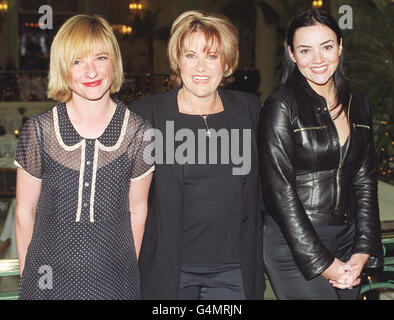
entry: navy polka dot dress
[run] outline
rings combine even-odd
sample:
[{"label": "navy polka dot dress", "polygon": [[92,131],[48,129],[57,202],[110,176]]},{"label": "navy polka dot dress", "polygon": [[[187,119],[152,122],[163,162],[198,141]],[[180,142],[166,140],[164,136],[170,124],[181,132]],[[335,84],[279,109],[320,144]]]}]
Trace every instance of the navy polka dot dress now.
[{"label": "navy polka dot dress", "polygon": [[150,125],[119,102],[114,115],[102,136],[97,139],[85,139],[78,134],[69,120],[65,104],[60,103],[52,109],[40,115],[32,116],[26,123],[20,135],[15,164],[32,177],[41,181],[41,191],[36,213],[32,239],[27,252],[25,266],[19,287],[19,299],[140,299],[139,274],[131,227],[129,208],[129,196],[130,181],[141,179],[154,170],[153,166],[144,160],[143,151],[150,143],[149,134]]}]

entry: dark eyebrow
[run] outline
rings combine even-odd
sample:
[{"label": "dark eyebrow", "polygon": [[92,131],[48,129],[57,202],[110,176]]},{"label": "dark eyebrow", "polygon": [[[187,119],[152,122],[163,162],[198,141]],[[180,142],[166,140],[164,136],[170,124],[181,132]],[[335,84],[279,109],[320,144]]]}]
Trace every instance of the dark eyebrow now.
[{"label": "dark eyebrow", "polygon": [[323,45],[326,44],[330,42],[334,42],[334,40],[328,40],[324,42],[319,45]]},{"label": "dark eyebrow", "polygon": [[[304,45],[301,45],[297,46],[297,49],[302,47],[305,48],[311,48],[311,46]],[[326,44],[330,42],[334,42],[334,40],[330,40],[332,39],[325,41],[319,45],[323,45]]]}]

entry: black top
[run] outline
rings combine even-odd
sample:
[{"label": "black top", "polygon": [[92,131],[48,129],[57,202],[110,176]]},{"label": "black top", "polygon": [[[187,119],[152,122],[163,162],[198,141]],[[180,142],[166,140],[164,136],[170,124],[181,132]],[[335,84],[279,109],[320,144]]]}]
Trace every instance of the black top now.
[{"label": "black top", "polygon": [[348,140],[350,139],[347,138],[343,146],[341,146],[341,151],[340,149],[341,155],[342,159],[345,155],[348,143]]},{"label": "black top", "polygon": [[[179,298],[179,285],[181,276],[182,250],[182,228],[184,189],[183,166],[176,162],[160,164],[156,162],[154,178],[152,184],[150,201],[141,250],[138,262],[140,267],[142,295],[143,299],[175,300]],[[239,235],[234,235],[239,243],[239,252],[243,286],[247,299],[263,299],[265,286],[263,261],[262,256],[262,213],[263,205],[261,197],[259,178],[256,140],[255,135],[260,109],[260,103],[257,97],[248,93],[223,89],[219,87],[218,92],[223,104],[225,116],[230,128],[245,130],[252,130],[249,162],[251,172],[237,177],[242,185],[242,204],[240,230]],[[131,108],[151,122],[152,126],[163,133],[163,143],[167,139],[174,142],[173,131],[168,129],[168,121],[172,121],[175,129],[179,130],[180,116],[177,101],[178,87],[168,92],[151,95],[134,102]],[[166,154],[171,159],[176,150],[168,148]],[[208,116],[207,123],[211,125]]]},{"label": "black top", "polygon": [[[213,130],[217,132],[221,129],[230,137],[228,126],[224,112],[209,115],[206,119],[207,125],[211,132],[211,138],[206,133],[206,126],[203,118],[199,115],[180,114],[181,128],[187,128],[193,131],[195,139],[189,147],[195,149],[195,155],[191,154],[189,161],[183,165],[184,188],[182,228],[183,234],[183,255],[182,263],[239,263],[239,243],[238,236],[240,231],[241,209],[241,185],[238,176],[233,176],[230,150],[222,139],[215,136]],[[217,162],[210,158],[209,149],[217,141],[215,150]],[[201,148],[202,143],[207,148]],[[228,163],[226,157],[230,158]],[[222,144],[224,148],[221,150]]]}]

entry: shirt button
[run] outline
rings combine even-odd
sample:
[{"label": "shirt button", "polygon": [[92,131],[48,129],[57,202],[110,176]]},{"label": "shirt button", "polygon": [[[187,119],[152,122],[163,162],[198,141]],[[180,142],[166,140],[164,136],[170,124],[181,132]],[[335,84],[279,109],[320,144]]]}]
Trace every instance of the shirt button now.
[{"label": "shirt button", "polygon": [[87,203],[83,203],[83,206],[86,207],[87,207],[88,204]]},{"label": "shirt button", "polygon": [[85,182],[85,187],[88,187],[89,185],[89,183],[87,182]]},{"label": "shirt button", "polygon": [[91,161],[87,161],[86,164],[89,165],[91,164]]}]

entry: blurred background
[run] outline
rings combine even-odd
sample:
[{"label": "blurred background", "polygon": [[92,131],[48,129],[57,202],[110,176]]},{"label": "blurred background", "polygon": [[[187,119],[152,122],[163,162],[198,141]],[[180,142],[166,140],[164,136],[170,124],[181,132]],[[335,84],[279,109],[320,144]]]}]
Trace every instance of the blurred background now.
[{"label": "blurred background", "polygon": [[[14,102],[0,107],[0,117],[15,115],[22,117],[47,109],[54,104],[46,100],[46,87],[50,45],[55,34],[63,22],[71,16],[79,13],[100,14],[110,22],[118,38],[122,51],[126,81],[117,97],[127,104],[144,95],[170,89],[169,68],[165,51],[171,23],[184,10],[199,9],[223,13],[237,26],[240,37],[240,60],[239,67],[234,76],[233,88],[252,92],[258,95],[262,102],[276,86],[282,57],[286,28],[296,14],[313,7],[327,10],[338,19],[350,15],[352,20],[344,19],[344,47],[346,75],[353,85],[363,91],[368,97],[374,111],[375,138],[381,178],[387,181],[393,180],[392,158],[394,154],[393,61],[393,45],[394,41],[393,24],[394,0],[236,0],[96,0],[0,0],[0,102]],[[39,23],[47,12],[38,13],[40,6],[51,6],[53,18],[51,29],[41,29]],[[14,126],[4,120],[0,123],[9,129]],[[46,102],[33,104],[27,102]],[[49,21],[42,19],[44,24]]]},{"label": "blurred background", "polygon": [[[393,163],[394,149],[393,63],[394,49],[394,0],[179,0],[0,0],[0,236],[0,257],[17,258],[9,251],[13,248],[8,241],[11,237],[3,232],[1,227],[7,224],[15,192],[15,169],[13,163],[19,130],[29,115],[46,111],[56,103],[46,99],[46,89],[50,47],[54,36],[63,22],[73,15],[81,13],[102,15],[109,21],[118,39],[122,53],[126,80],[121,90],[114,97],[128,103],[149,94],[166,91],[171,88],[169,64],[165,52],[171,24],[182,11],[193,9],[224,13],[237,26],[240,38],[240,64],[230,88],[256,93],[262,104],[272,90],[277,86],[284,45],[286,29],[295,15],[309,8],[321,8],[330,12],[338,21],[342,19],[344,40],[345,74],[352,85],[366,94],[373,109],[373,121],[379,176],[379,198],[384,232],[394,232],[394,167]],[[43,18],[52,12],[52,21]],[[40,7],[45,10],[39,12]]]}]

